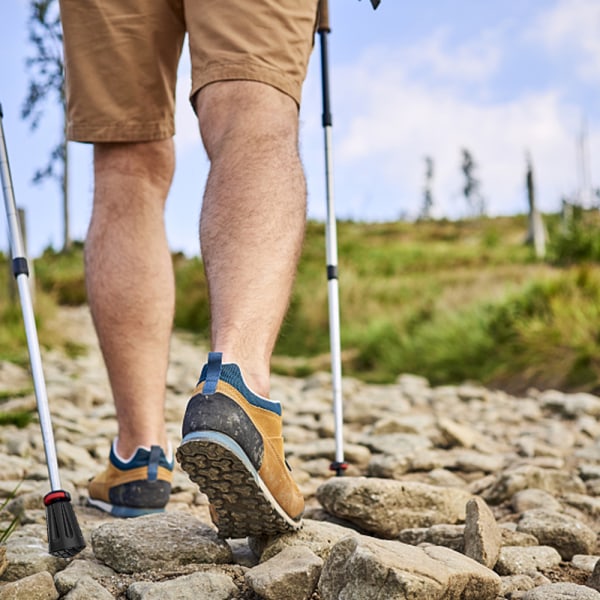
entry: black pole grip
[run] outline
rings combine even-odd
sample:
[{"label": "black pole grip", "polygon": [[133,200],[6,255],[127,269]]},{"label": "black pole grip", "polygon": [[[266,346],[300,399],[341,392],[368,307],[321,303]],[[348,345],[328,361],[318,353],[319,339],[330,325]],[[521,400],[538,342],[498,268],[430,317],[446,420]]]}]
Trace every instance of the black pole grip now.
[{"label": "black pole grip", "polygon": [[329,15],[328,0],[319,0],[318,11],[318,24],[317,29],[318,33],[325,32],[329,33],[331,31],[329,23]]},{"label": "black pole grip", "polygon": [[86,545],[75,515],[68,492],[61,490],[56,490],[48,493],[44,498],[44,503],[46,507],[49,554],[63,558],[70,558],[84,549]]},{"label": "black pole grip", "polygon": [[332,127],[332,117],[330,99],[329,72],[328,65],[328,56],[327,31],[320,31],[321,59],[322,90],[323,98],[322,127]]}]

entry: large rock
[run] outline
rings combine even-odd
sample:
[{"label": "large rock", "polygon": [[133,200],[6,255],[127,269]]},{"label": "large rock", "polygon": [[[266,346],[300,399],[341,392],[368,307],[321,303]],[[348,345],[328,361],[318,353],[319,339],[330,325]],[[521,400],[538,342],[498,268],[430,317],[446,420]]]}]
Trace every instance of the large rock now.
[{"label": "large rock", "polygon": [[493,572],[468,558],[449,549],[433,546],[417,548],[399,542],[379,540],[363,536],[351,536],[340,541],[333,548],[324,566],[319,583],[319,590],[322,600],[378,600],[382,598],[389,600],[425,599],[430,600],[495,600],[501,586],[500,578]]},{"label": "large rock", "polygon": [[435,524],[443,523],[452,524],[465,520],[465,505],[472,497],[469,493],[460,489],[438,487],[416,482],[403,482],[383,479],[359,477],[355,478],[344,477],[331,479],[320,486],[317,491],[317,498],[326,510],[336,516],[351,521],[366,531],[385,538],[396,538],[403,529],[418,527],[428,527]]},{"label": "large rock", "polygon": [[534,509],[524,513],[518,523],[517,530],[534,535],[542,545],[547,545],[556,548],[564,560],[570,560],[575,554],[592,554],[596,545],[596,535],[594,531],[578,520],[566,514],[540,509]]},{"label": "large rock", "polygon": [[324,561],[306,547],[287,547],[274,557],[245,572],[246,583],[262,598],[266,600],[280,600],[284,598],[292,598],[296,600],[309,600],[312,596],[317,584]]},{"label": "large rock", "polygon": [[192,563],[225,563],[231,561],[231,550],[225,542],[217,537],[216,533],[212,528],[191,516],[181,513],[161,513],[128,520],[120,520],[102,525],[92,533],[92,544],[95,556],[117,572],[126,573],[142,572],[149,569],[177,566]]}]

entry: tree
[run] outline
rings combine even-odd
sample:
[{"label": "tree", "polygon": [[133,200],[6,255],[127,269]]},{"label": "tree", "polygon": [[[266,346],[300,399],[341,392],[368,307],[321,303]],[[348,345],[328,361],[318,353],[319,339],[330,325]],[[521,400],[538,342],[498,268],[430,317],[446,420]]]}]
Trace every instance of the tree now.
[{"label": "tree", "polygon": [[475,216],[480,216],[484,215],[486,211],[485,200],[480,190],[481,185],[479,180],[476,178],[475,173],[477,166],[469,150],[462,148],[462,161],[461,168],[465,178],[465,183],[463,187],[463,193],[471,213]]},{"label": "tree", "polygon": [[432,188],[434,173],[434,164],[433,160],[429,155],[424,158],[426,167],[425,176],[425,183],[423,191],[423,204],[419,218],[423,220],[427,220],[431,218],[431,212],[434,205]]},{"label": "tree", "polygon": [[529,220],[528,233],[526,239],[526,243],[534,246],[536,257],[541,259],[544,258],[546,251],[546,233],[542,217],[537,208],[536,201],[533,165],[531,157],[528,153],[526,159],[526,186],[529,210]]},{"label": "tree", "polygon": [[51,152],[46,166],[37,170],[33,177],[33,183],[38,184],[49,178],[58,182],[62,194],[63,214],[63,250],[67,250],[71,245],[69,220],[68,151],[66,132],[66,98],[64,86],[64,64],[62,46],[62,32],[58,2],[54,0],[31,0],[28,23],[29,31],[29,40],[35,49],[35,54],[26,60],[26,65],[31,75],[27,97],[23,105],[21,115],[23,119],[29,120],[31,129],[36,130],[44,113],[44,104],[53,97],[57,99],[61,110],[62,124],[60,139]]}]

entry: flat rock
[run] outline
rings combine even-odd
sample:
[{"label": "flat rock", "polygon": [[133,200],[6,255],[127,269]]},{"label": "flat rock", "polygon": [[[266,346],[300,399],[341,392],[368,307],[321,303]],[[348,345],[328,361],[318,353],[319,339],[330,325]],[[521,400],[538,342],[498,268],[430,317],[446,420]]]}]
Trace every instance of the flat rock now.
[{"label": "flat rock", "polygon": [[317,499],[327,511],[338,517],[351,521],[366,531],[385,538],[396,538],[403,529],[415,527],[426,527],[441,523],[454,524],[465,520],[465,505],[473,496],[462,489],[437,487],[417,482],[396,481],[384,479],[357,477],[332,478],[317,489]]},{"label": "flat rock", "polygon": [[534,535],[542,545],[548,545],[557,549],[564,560],[570,560],[576,554],[590,554],[594,551],[596,544],[596,533],[582,522],[566,514],[540,509],[534,509],[524,513],[518,523],[517,530]]},{"label": "flat rock", "polygon": [[561,556],[555,548],[548,546],[531,546],[527,547],[517,546],[506,546],[501,548],[500,554],[495,567],[496,572],[502,575],[509,575],[528,574],[532,572],[548,570],[560,564],[561,560]]},{"label": "flat rock", "polygon": [[286,548],[272,558],[246,571],[245,578],[251,589],[266,600],[280,600],[284,598],[292,598],[296,600],[309,600],[316,588],[324,561],[307,547],[298,546]]},{"label": "flat rock", "polygon": [[238,590],[231,577],[222,573],[212,572],[198,572],[183,576],[163,582],[138,582],[130,585],[127,591],[127,600],[198,600],[202,598],[213,600],[229,600],[237,596]]},{"label": "flat rock", "polygon": [[342,598],[368,600],[398,600],[424,598],[431,600],[495,600],[501,586],[500,578],[493,572],[472,560],[449,549],[432,546],[419,548],[393,541],[379,540],[362,536],[352,536],[339,541],[333,548],[324,566],[319,583],[319,590],[322,600],[338,600]]},{"label": "flat rock", "polygon": [[122,573],[134,573],[156,568],[177,566],[192,563],[226,563],[231,561],[231,550],[225,541],[218,538],[216,532],[208,525],[185,513],[160,513],[127,520],[120,520],[103,524],[92,533],[92,545],[95,556],[104,563],[116,571]]}]

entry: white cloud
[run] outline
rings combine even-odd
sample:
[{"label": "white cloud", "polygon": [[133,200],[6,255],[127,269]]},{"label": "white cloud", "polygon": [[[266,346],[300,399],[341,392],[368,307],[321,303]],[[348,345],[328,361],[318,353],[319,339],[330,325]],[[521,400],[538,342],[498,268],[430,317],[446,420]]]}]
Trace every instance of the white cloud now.
[{"label": "white cloud", "polygon": [[573,70],[577,72],[582,79],[588,82],[600,82],[600,3],[596,0],[560,0],[552,8],[541,14],[533,24],[529,34],[532,40],[541,42],[551,51],[572,57],[573,62]]},{"label": "white cloud", "polygon": [[[481,93],[470,94],[454,81],[423,82],[414,79],[390,50],[371,51],[360,63],[337,71],[336,88],[345,100],[341,131],[337,133],[338,178],[348,187],[349,208],[359,206],[361,195],[371,214],[379,215],[386,210],[399,210],[390,206],[390,198],[376,198],[377,191],[387,188],[408,213],[416,215],[421,201],[424,178],[424,156],[431,155],[435,162],[435,198],[439,210],[450,216],[464,215],[465,203],[461,196],[463,177],[460,170],[461,148],[469,148],[479,166],[479,176],[490,214],[512,213],[526,209],[524,181],[526,152],[531,151],[534,161],[540,204],[544,210],[555,210],[562,194],[570,192],[575,184],[575,154],[573,132],[577,130],[579,113],[576,108],[565,104],[557,90],[522,93],[508,99],[480,101]],[[449,64],[454,56],[448,54]]]}]

